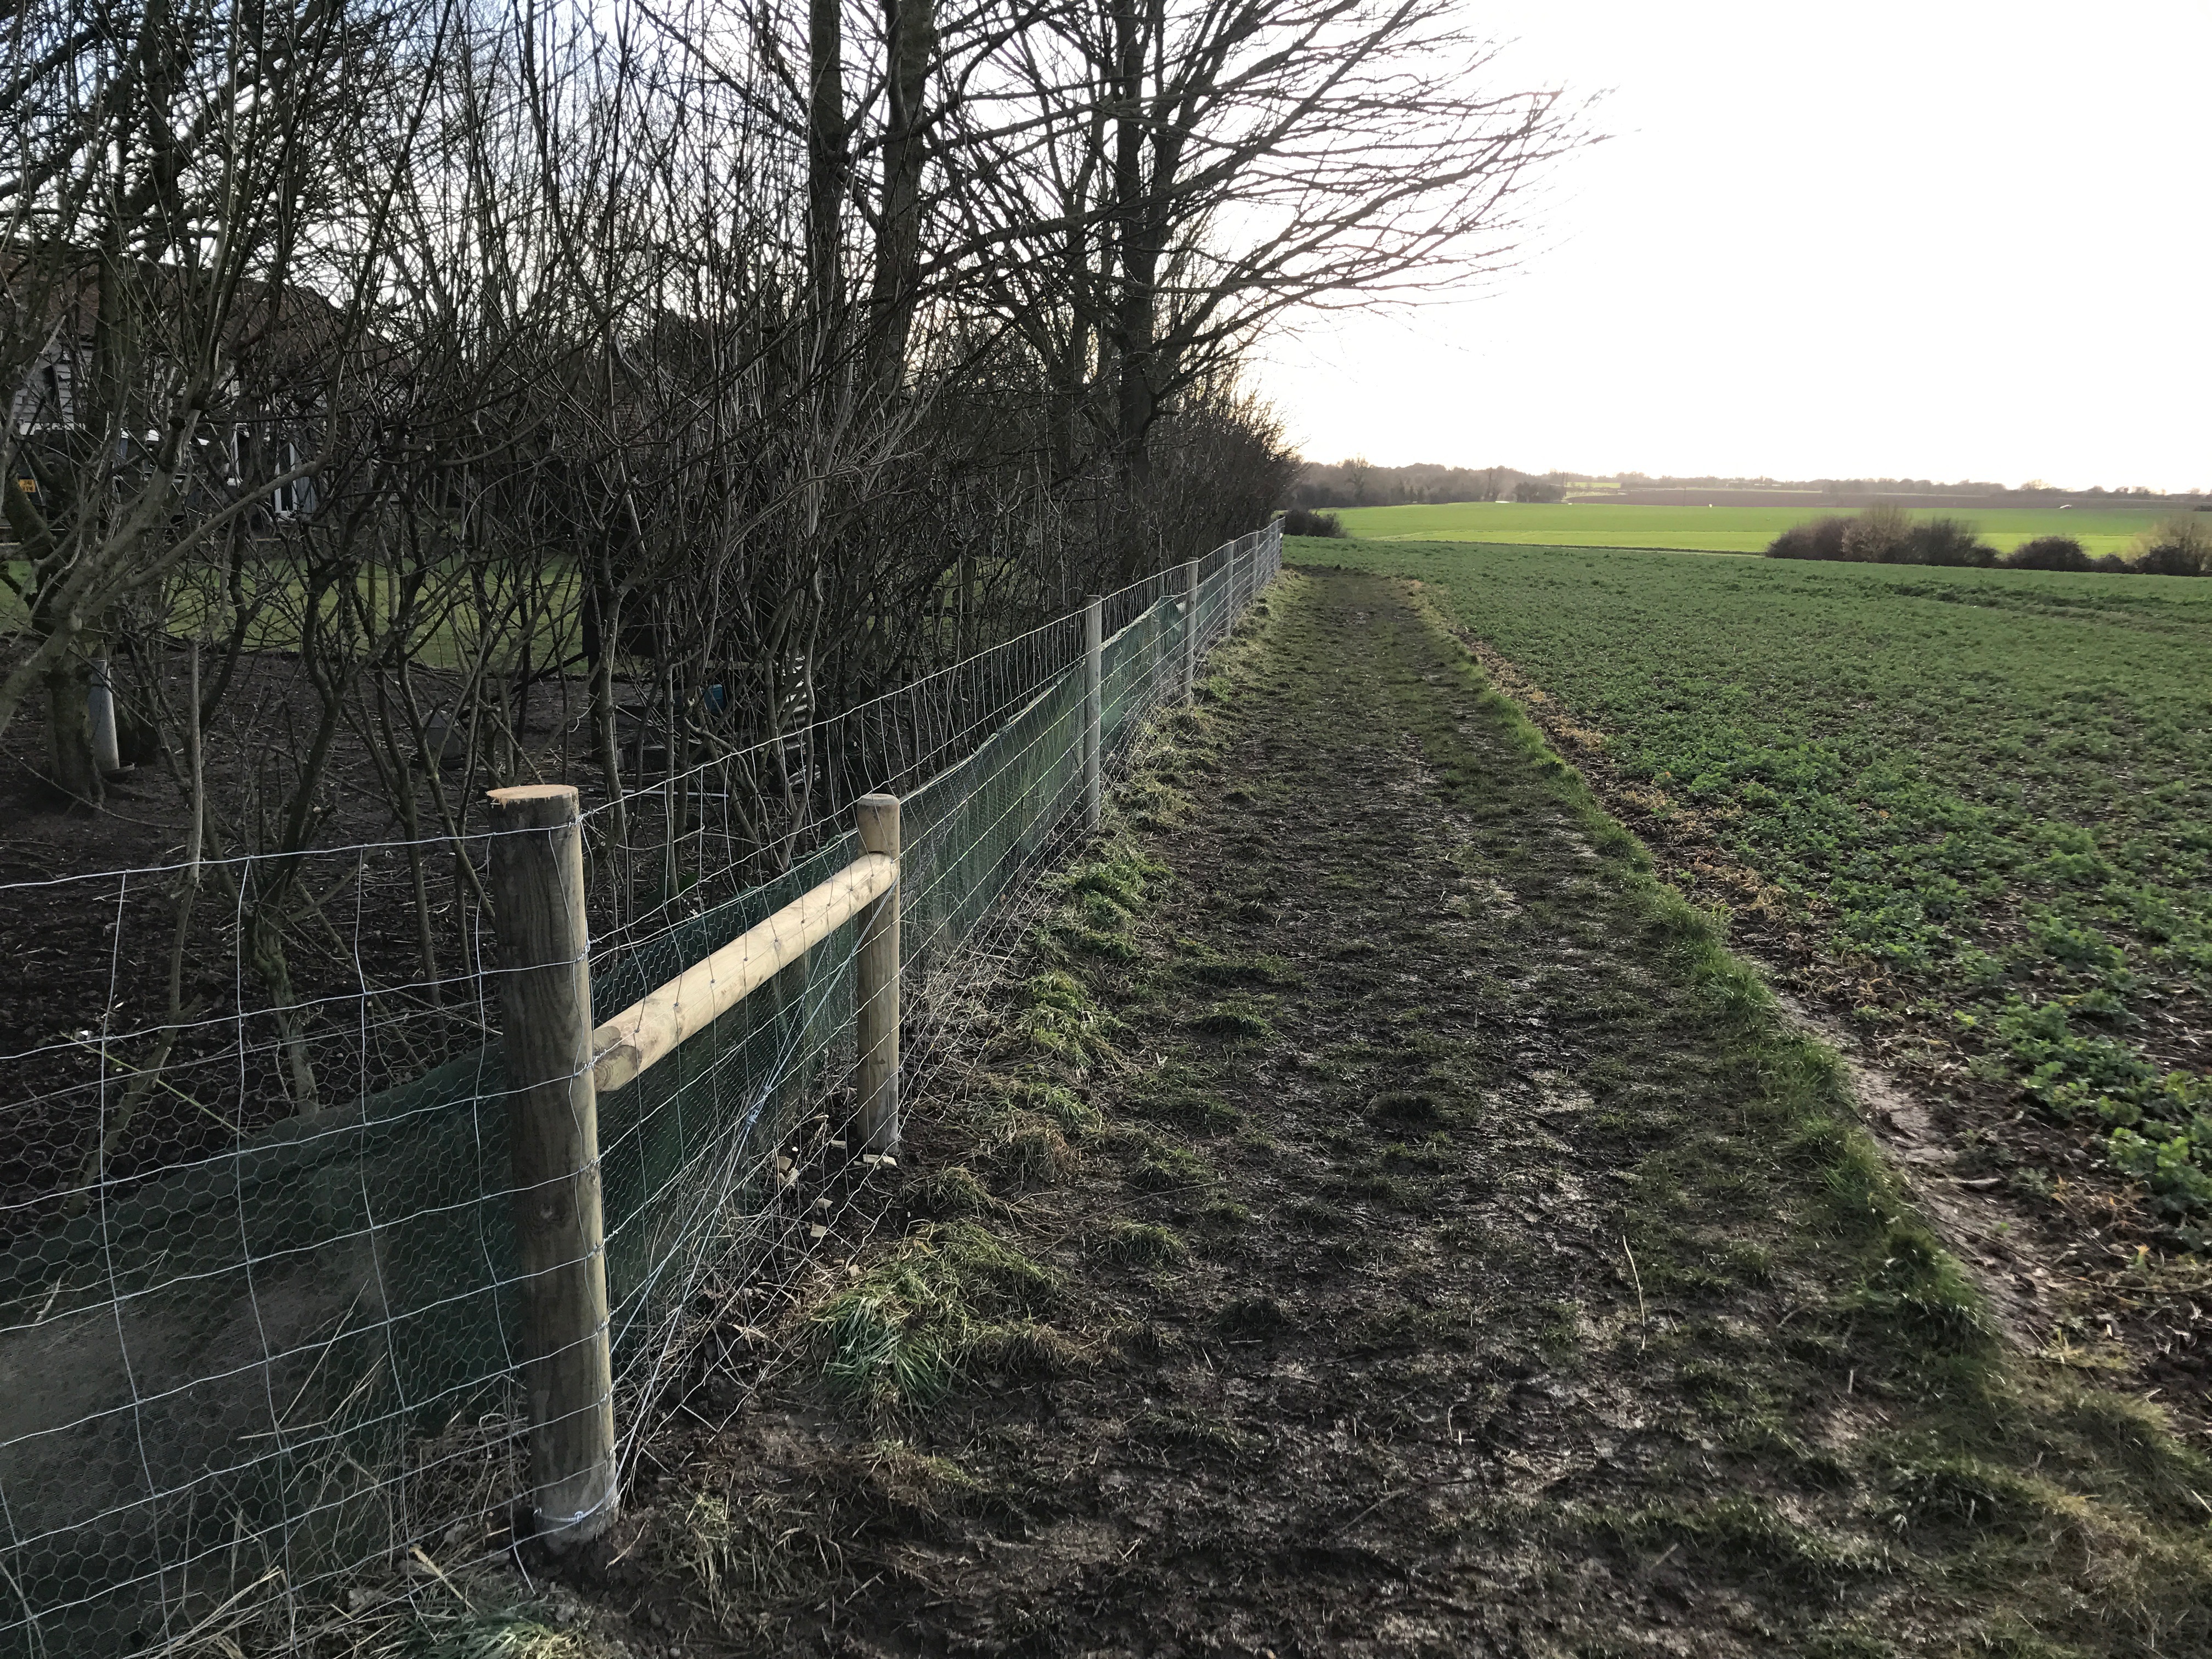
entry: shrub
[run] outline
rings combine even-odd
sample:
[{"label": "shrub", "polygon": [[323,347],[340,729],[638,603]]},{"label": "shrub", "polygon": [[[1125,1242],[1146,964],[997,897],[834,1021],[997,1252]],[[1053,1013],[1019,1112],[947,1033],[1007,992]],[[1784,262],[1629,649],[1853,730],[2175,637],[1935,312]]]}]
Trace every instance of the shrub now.
[{"label": "shrub", "polygon": [[2094,567],[2079,541],[2071,536],[2054,534],[2037,538],[2022,544],[2003,557],[2002,563],[2011,568],[2055,571],[2087,571]]},{"label": "shrub", "polygon": [[1842,557],[1849,561],[1871,562],[1907,562],[1913,525],[1907,510],[1893,503],[1877,503],[1864,509],[1856,518],[1849,521],[1843,538]]},{"label": "shrub", "polygon": [[1829,515],[1791,527],[1777,537],[1766,550],[1767,556],[1812,560],[1836,560],[1843,557],[1843,539],[1851,521],[1843,515]]},{"label": "shrub", "polygon": [[1974,525],[1943,516],[1917,524],[1904,507],[1878,502],[1855,517],[1831,514],[1793,526],[1777,537],[1765,551],[1771,557],[1960,567],[1985,567],[1996,562],[1996,552],[1982,541]]},{"label": "shrub", "polygon": [[2166,520],[2138,538],[2137,553],[2131,568],[2141,574],[2197,576],[2212,574],[2212,530],[2193,516],[2178,515]]},{"label": "shrub", "polygon": [[1347,533],[1334,513],[1292,507],[1282,514],[1282,531],[1285,535],[1316,538],[1344,538]]},{"label": "shrub", "polygon": [[1551,504],[1564,501],[1565,491],[1563,486],[1532,478],[1524,478],[1516,484],[1513,494],[1514,501],[1527,504]]},{"label": "shrub", "polygon": [[1905,537],[1903,562],[1931,566],[1965,568],[1985,568],[1996,562],[1996,550],[1980,540],[1978,530],[1972,523],[1948,517],[1937,517],[1910,526]]}]

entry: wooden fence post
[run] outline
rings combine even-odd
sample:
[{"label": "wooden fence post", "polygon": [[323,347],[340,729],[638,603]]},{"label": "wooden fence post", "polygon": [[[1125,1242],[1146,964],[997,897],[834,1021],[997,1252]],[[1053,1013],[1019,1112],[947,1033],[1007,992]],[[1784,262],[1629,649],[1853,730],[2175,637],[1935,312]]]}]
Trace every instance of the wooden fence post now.
[{"label": "wooden fence post", "polygon": [[[857,1079],[862,1141],[868,1152],[895,1155],[900,1145],[901,913],[902,884],[896,881],[862,913],[855,963]],[[890,794],[869,794],[856,802],[857,829],[865,851],[901,857],[901,802]]]},{"label": "wooden fence post", "polygon": [[1086,830],[1096,834],[1103,824],[1103,602],[1098,595],[1087,598],[1085,616],[1084,732],[1083,757]]},{"label": "wooden fence post", "polygon": [[598,1152],[586,920],[577,790],[568,786],[528,786],[490,791],[491,875],[499,934],[501,997],[516,1251],[521,1288],[523,1376],[529,1402],[531,1495],[538,1538],[559,1550],[602,1534],[618,1515],[601,1181]]},{"label": "wooden fence post", "polygon": [[1200,562],[1193,560],[1183,566],[1186,601],[1182,684],[1182,701],[1187,704],[1194,700],[1200,616]]}]

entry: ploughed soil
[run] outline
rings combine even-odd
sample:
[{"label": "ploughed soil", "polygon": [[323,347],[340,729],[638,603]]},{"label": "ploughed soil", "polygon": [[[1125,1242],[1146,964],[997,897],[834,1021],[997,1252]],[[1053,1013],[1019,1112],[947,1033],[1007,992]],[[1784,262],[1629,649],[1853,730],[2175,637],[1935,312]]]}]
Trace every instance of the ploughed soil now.
[{"label": "ploughed soil", "polygon": [[842,1216],[811,1281],[778,1319],[729,1301],[690,1397],[645,1447],[617,1532],[577,1559],[532,1566],[562,1582],[544,1630],[579,1653],[921,1655],[2177,1655],[2212,1650],[2212,1470],[2127,1383],[2029,1354],[1882,1162],[1838,1056],[1805,1036],[1460,647],[1396,585],[1321,572],[1284,578],[1188,711],[1167,720],[969,1046],[939,1071],[879,1210]]}]

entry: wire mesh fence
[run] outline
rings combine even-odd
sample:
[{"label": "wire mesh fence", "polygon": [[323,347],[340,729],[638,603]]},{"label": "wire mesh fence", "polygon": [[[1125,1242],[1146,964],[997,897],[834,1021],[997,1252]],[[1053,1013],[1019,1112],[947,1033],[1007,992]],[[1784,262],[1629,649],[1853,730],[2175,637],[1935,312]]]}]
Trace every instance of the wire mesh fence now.
[{"label": "wire mesh fence", "polygon": [[[47,1655],[160,1650],[216,1623],[275,1633],[358,1565],[428,1545],[450,1561],[506,1547],[526,1477],[526,1415],[517,1396],[517,1278],[486,830],[459,823],[441,836],[265,859],[206,859],[0,888],[0,902],[100,906],[112,924],[107,1005],[4,1057],[17,1086],[0,1120],[17,1160],[0,1194],[0,1651]],[[594,802],[584,815],[593,1017],[604,1020],[853,861],[852,803],[871,791],[902,797],[901,955],[908,1025],[927,1025],[1012,945],[1035,874],[1080,830],[1085,732],[1083,620],[1066,617],[869,704],[735,753],[698,757],[672,728],[659,781]],[[598,1108],[610,1319],[623,1460],[686,1357],[687,1310],[791,1272],[868,1177],[851,1140],[855,925],[850,922]],[[1280,567],[1280,535],[1271,527],[1105,598],[1099,738],[1109,769]],[[322,948],[276,950],[257,920],[280,884]],[[210,930],[228,946],[229,995],[185,996]],[[167,973],[172,1018],[132,1020],[130,981]],[[439,953],[410,932],[434,892],[463,947]],[[906,1087],[927,1089],[926,1045]]]}]

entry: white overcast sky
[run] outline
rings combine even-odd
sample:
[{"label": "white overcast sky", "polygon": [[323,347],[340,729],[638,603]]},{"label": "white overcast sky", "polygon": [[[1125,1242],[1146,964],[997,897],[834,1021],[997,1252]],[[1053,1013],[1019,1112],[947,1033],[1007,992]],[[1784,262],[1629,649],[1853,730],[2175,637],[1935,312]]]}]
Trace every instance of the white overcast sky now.
[{"label": "white overcast sky", "polygon": [[1492,80],[1605,94],[1593,118],[1611,139],[1557,168],[1517,268],[1469,292],[1390,317],[1323,318],[1269,343],[1258,378],[1308,458],[1733,476],[1923,477],[2190,489],[2212,480],[2212,0],[1785,2],[1772,0],[1467,0],[1470,15],[1504,43]]}]

